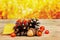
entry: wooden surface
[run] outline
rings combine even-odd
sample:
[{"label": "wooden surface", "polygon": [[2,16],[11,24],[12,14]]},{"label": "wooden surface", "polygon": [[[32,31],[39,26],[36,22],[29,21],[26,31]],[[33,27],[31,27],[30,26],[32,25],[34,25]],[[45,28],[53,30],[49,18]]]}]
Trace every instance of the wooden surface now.
[{"label": "wooden surface", "polygon": [[16,37],[13,38],[9,36],[5,35],[1,35],[2,32],[5,24],[10,23],[15,23],[16,20],[0,20],[0,40],[60,40],[60,19],[53,19],[55,20],[51,19],[40,19],[40,25],[44,25],[46,29],[47,29],[51,32],[50,33],[46,35],[47,34],[42,33],[44,34],[40,37],[36,36],[32,37],[28,37],[24,36]]}]

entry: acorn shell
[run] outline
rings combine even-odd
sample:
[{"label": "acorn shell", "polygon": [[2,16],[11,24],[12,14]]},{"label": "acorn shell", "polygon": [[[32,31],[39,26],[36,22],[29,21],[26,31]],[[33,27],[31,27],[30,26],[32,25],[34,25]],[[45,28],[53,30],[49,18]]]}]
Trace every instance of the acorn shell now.
[{"label": "acorn shell", "polygon": [[35,29],[34,28],[30,28],[27,33],[27,36],[34,36],[35,34]]}]

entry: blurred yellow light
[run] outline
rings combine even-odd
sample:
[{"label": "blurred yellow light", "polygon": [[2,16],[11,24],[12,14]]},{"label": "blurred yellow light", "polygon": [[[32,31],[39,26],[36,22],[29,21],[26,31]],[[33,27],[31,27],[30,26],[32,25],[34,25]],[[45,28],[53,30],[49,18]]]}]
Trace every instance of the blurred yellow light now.
[{"label": "blurred yellow light", "polygon": [[[0,0],[0,10],[4,11],[3,12],[3,16],[4,15],[6,14],[5,10],[7,10],[8,15],[8,19],[11,19],[18,18],[16,19],[21,18],[27,18],[25,17],[30,18],[32,18],[37,17],[38,19],[38,16],[42,15],[40,13],[40,12],[42,9],[46,11],[46,13],[45,14],[49,17],[47,18],[52,18],[50,14],[49,13],[50,10],[52,10],[55,12],[52,14],[56,14],[54,13],[60,10],[60,0]],[[36,11],[37,11],[37,13],[33,13]],[[54,11],[55,9],[56,11]],[[57,8],[58,8],[58,9],[57,10]],[[39,10],[40,10],[40,11],[39,12]],[[28,16],[29,15],[31,16]]]}]

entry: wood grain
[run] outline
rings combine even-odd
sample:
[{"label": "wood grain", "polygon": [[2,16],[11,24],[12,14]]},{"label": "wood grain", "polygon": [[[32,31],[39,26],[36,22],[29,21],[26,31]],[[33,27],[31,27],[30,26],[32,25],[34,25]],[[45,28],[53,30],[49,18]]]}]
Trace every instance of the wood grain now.
[{"label": "wood grain", "polygon": [[0,20],[0,36],[0,40],[60,40],[60,19],[40,19],[39,22],[40,20],[40,25],[44,25],[46,29],[50,31],[50,33],[46,35],[47,34],[42,33],[44,34],[40,37],[35,36],[33,37],[28,37],[24,36],[16,37],[13,38],[8,35],[3,35],[1,34],[3,31],[4,25],[8,23],[15,23],[16,20],[15,19],[13,20]]}]

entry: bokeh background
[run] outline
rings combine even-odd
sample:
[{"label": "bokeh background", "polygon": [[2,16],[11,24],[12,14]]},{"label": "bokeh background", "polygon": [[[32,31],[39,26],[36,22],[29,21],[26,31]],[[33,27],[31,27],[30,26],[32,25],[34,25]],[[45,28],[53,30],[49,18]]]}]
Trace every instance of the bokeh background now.
[{"label": "bokeh background", "polygon": [[14,19],[27,18],[33,18],[46,19],[60,19],[60,0],[0,0],[0,19]]}]

